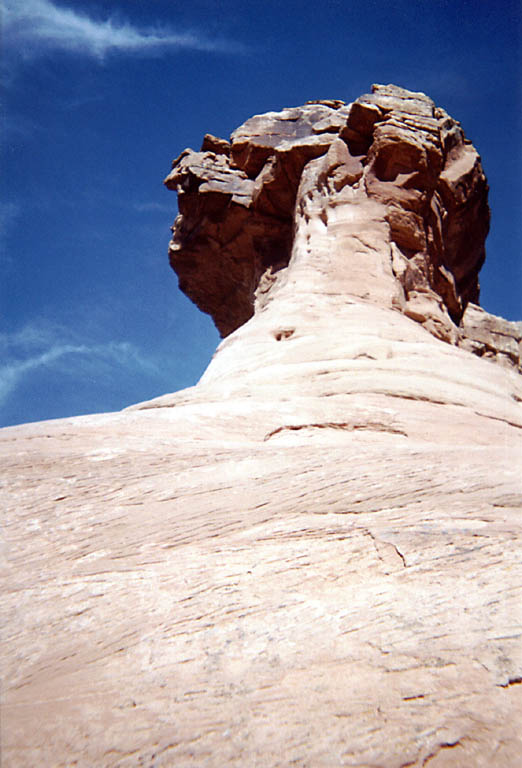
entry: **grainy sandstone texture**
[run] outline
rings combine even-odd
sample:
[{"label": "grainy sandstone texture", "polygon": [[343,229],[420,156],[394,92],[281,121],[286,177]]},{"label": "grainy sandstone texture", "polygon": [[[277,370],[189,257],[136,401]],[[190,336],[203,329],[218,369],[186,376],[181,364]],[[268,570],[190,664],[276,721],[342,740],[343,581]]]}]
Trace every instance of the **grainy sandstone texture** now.
[{"label": "grainy sandstone texture", "polygon": [[485,313],[478,305],[478,277],[488,225],[487,187],[478,156],[456,123],[424,95],[380,85],[350,105],[333,99],[252,118],[233,133],[231,142],[206,135],[201,152],[184,151],[166,182],[178,190],[180,211],[169,253],[183,289],[213,318],[225,338],[198,386],[123,411],[9,428],[0,432],[5,531],[3,550],[2,745],[5,766],[363,766],[367,768],[519,766],[522,749],[522,560],[521,555],[522,381],[520,374],[521,326]]}]

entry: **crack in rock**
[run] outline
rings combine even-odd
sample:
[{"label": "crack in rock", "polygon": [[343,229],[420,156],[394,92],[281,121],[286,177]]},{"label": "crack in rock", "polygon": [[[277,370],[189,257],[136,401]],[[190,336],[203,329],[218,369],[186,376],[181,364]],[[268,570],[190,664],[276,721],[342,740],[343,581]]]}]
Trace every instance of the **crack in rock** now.
[{"label": "crack in rock", "polygon": [[283,425],[271,431],[265,435],[264,440],[265,442],[275,435],[285,431],[297,431],[305,429],[328,429],[352,431],[363,430],[383,432],[391,434],[395,434],[407,436],[406,432],[398,428],[382,424],[374,423],[366,423],[356,424],[348,422],[326,422],[322,423],[310,423],[291,425]]}]

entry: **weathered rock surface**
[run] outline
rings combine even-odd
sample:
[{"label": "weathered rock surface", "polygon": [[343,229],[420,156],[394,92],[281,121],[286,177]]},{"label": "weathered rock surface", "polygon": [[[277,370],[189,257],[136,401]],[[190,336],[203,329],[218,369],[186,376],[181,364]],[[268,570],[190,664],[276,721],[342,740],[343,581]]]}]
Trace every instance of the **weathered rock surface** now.
[{"label": "weathered rock surface", "polygon": [[[232,134],[230,142],[206,135],[201,152],[183,151],[164,183],[178,192],[179,210],[170,247],[170,261],[179,276],[179,285],[202,310],[211,314],[223,337],[247,321],[266,300],[279,272],[290,263],[295,229],[312,195],[315,199],[316,214],[330,232],[330,239],[339,246],[339,215],[356,220],[369,216],[373,220],[372,237],[380,240],[380,274],[394,277],[394,291],[387,284],[380,292],[373,276],[372,289],[364,274],[367,246],[362,242],[362,259],[354,259],[354,249],[343,243],[355,274],[349,292],[381,303],[383,292],[396,308],[444,340],[483,355],[483,348],[466,335],[473,322],[463,319],[468,303],[479,303],[478,273],[485,257],[484,242],[489,228],[488,189],[478,153],[464,136],[460,125],[426,96],[393,86],[377,86],[350,105],[340,101],[309,102],[304,106],[252,117]],[[514,350],[520,340],[520,330],[503,320],[503,336],[513,337],[508,346]],[[490,356],[519,367],[520,358],[506,353],[503,347]],[[355,262],[361,262],[362,287]],[[315,165],[309,161],[321,157]]]},{"label": "weathered rock surface", "polygon": [[470,303],[467,308],[461,322],[459,345],[482,357],[522,370],[522,322],[509,322],[502,318],[486,312],[480,307]]},{"label": "weathered rock surface", "polygon": [[[168,182],[183,189],[171,254],[182,284],[227,335],[198,386],[120,412],[14,427],[0,431],[4,517],[2,743],[5,766],[358,766],[386,768],[460,766],[514,768],[520,766],[522,702],[522,378],[520,374],[520,325],[488,315],[475,304],[487,222],[486,185],[479,163],[456,124],[439,115],[426,97],[386,87],[349,105],[325,101],[249,120],[228,142],[206,135],[202,153],[183,153]],[[410,198],[433,196],[419,216],[417,252],[405,246]],[[431,141],[430,120],[438,121],[439,139]],[[436,193],[445,211],[430,214]],[[399,177],[415,173],[410,186]]]}]

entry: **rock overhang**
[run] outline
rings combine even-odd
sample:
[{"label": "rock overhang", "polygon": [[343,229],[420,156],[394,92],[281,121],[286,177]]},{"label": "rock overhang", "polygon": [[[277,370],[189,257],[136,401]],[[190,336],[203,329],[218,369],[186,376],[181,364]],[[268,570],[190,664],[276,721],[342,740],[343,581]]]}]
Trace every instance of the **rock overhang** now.
[{"label": "rock overhang", "polygon": [[[165,186],[178,192],[179,211],[169,249],[170,264],[178,274],[180,287],[203,311],[211,315],[223,338],[245,323],[274,296],[274,288],[291,266],[301,218],[317,215],[327,224],[335,207],[377,203],[386,228],[380,230],[383,272],[393,271],[394,282],[379,290],[371,280],[363,299],[380,301],[388,290],[392,307],[414,320],[440,339],[457,345],[464,334],[463,316],[468,304],[479,304],[479,272],[485,258],[485,241],[489,228],[488,186],[477,151],[465,137],[460,124],[424,94],[389,85],[374,85],[371,92],[348,104],[340,100],[320,100],[251,117],[234,131],[228,141],[206,134],[200,151],[185,150],[174,162]],[[306,210],[305,197],[321,197],[314,214]],[[342,236],[342,229],[330,225],[330,245]],[[347,260],[354,254],[346,249]]]}]

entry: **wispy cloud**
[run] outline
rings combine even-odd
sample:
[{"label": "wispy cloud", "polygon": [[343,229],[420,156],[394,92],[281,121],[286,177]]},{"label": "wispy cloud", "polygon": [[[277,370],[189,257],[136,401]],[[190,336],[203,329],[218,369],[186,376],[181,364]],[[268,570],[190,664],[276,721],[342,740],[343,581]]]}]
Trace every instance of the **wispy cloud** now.
[{"label": "wispy cloud", "polygon": [[3,0],[3,21],[4,45],[15,49],[22,55],[29,58],[53,50],[82,54],[102,59],[107,55],[113,53],[152,55],[167,49],[190,50],[226,53],[241,53],[245,47],[232,41],[212,38],[203,33],[192,31],[176,31],[170,28],[156,27],[140,28],[127,21],[111,17],[101,20],[73,8],[55,4],[49,0]]},{"label": "wispy cloud", "polygon": [[132,371],[155,377],[160,373],[156,364],[145,356],[131,343],[124,341],[110,341],[103,343],[82,343],[66,329],[48,322],[42,321],[28,325],[16,332],[10,334],[0,333],[0,357],[3,361],[0,367],[0,404],[4,403],[22,381],[29,375],[36,375],[39,370],[45,369],[83,379],[87,376],[107,376],[113,373],[115,377],[122,377],[124,370],[127,374]]}]

